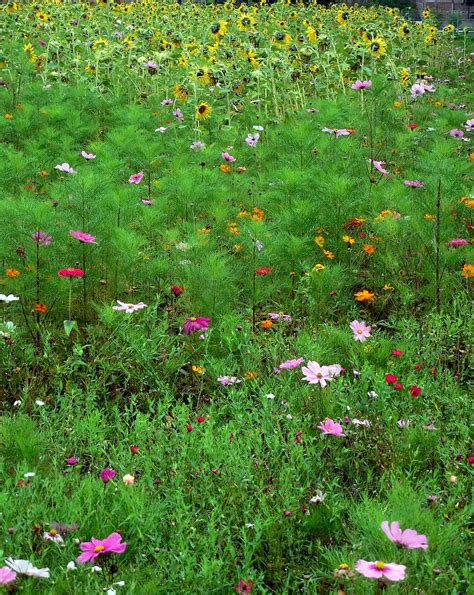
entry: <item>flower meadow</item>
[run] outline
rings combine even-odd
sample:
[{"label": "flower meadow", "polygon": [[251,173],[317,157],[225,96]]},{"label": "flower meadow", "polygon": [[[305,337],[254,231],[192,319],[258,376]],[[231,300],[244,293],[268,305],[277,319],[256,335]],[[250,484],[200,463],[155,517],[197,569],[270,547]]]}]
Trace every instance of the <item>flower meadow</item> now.
[{"label": "flower meadow", "polygon": [[0,394],[1,424],[0,589],[30,593],[380,593],[468,593],[473,450],[469,442],[472,309],[473,142],[472,82],[474,46],[467,33],[439,27],[429,10],[415,23],[395,8],[335,5],[327,8],[314,3],[182,4],[150,1],[79,3],[10,1],[0,7]]}]

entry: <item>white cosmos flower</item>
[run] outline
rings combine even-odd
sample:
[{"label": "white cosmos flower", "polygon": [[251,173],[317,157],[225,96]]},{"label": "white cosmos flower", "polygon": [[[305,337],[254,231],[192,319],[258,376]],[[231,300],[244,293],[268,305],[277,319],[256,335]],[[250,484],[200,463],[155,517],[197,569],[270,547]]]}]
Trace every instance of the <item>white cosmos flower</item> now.
[{"label": "white cosmos flower", "polygon": [[66,567],[68,571],[72,571],[77,569],[76,565],[74,561],[70,561],[67,565]]},{"label": "white cosmos flower", "polygon": [[15,560],[11,558],[7,558],[4,563],[12,570],[18,574],[22,574],[27,576],[41,578],[50,578],[50,573],[49,568],[44,568],[40,569],[35,567],[32,563],[26,560],[19,559]]},{"label": "white cosmos flower", "polygon": [[35,476],[36,474],[33,472],[28,472],[24,474],[24,477],[27,478],[31,478]]},{"label": "white cosmos flower", "polygon": [[40,406],[44,406],[45,404],[45,402],[41,400],[37,400],[35,401],[36,405]]},{"label": "white cosmos flower", "polygon": [[3,294],[0,294],[0,301],[2,301],[8,303],[15,301],[19,301],[20,298],[11,294],[7,295]]}]

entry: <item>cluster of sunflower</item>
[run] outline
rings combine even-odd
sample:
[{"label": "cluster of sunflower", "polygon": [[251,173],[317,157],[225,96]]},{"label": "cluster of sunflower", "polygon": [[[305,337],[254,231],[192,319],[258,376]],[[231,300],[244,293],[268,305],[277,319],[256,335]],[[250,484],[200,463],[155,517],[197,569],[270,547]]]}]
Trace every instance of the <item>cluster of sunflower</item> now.
[{"label": "cluster of sunflower", "polygon": [[5,65],[16,60],[21,48],[43,79],[89,78],[100,88],[112,79],[117,82],[116,89],[139,88],[146,93],[156,84],[150,75],[159,72],[165,87],[182,103],[192,97],[196,106],[196,119],[206,119],[211,114],[210,89],[215,100],[232,97],[229,108],[238,111],[246,99],[256,99],[270,84],[273,89],[296,84],[309,88],[315,85],[332,92],[351,80],[361,65],[369,65],[372,70],[394,75],[394,68],[402,68],[401,58],[414,64],[426,61],[423,49],[426,45],[443,44],[452,31],[438,31],[428,10],[420,23],[407,22],[396,9],[385,7],[348,7],[343,4],[325,8],[312,1],[308,4],[280,2],[268,6],[264,0],[257,4],[236,6],[231,2],[209,5],[188,3],[179,5],[148,0],[125,4],[102,0],[94,4],[83,2],[73,4],[52,0],[42,0],[29,3],[10,2],[2,8],[7,23],[3,34],[13,39],[5,59]]}]

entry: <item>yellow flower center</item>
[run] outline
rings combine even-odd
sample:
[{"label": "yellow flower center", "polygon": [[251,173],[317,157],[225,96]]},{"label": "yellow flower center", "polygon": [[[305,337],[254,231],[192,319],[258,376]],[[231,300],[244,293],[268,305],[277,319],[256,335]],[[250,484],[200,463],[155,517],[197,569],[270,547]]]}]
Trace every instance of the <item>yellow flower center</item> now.
[{"label": "yellow flower center", "polygon": [[95,552],[101,552],[106,548],[102,545],[97,545],[99,546],[95,546],[94,551]]},{"label": "yellow flower center", "polygon": [[364,332],[360,329],[358,330],[357,331],[358,334],[362,334]]},{"label": "yellow flower center", "polygon": [[374,565],[376,569],[381,570],[383,570],[385,567],[385,563],[381,561],[376,561]]},{"label": "yellow flower center", "polygon": [[57,535],[57,531],[53,529],[51,529],[49,533],[51,536],[55,537]]}]

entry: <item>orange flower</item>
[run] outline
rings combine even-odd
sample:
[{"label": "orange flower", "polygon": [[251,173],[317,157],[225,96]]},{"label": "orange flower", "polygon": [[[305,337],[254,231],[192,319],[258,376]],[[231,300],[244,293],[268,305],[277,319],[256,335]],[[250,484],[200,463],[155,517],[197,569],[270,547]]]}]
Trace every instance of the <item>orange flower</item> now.
[{"label": "orange flower", "polygon": [[249,371],[244,373],[244,379],[248,380],[252,380],[256,378],[257,377],[257,373],[253,371]]},{"label": "orange flower", "polygon": [[7,119],[11,120],[12,118],[13,120],[13,115],[9,113],[5,113],[7,114],[4,114],[4,118]]},{"label": "orange flower", "polygon": [[272,321],[267,319],[260,322],[260,325],[262,329],[268,329],[272,327],[273,325]]},{"label": "orange flower", "polygon": [[469,156],[469,161],[474,162],[474,153],[471,153]]},{"label": "orange flower", "polygon": [[401,102],[397,101],[395,101],[393,105],[395,105],[393,106],[397,108],[401,107]]},{"label": "orange flower", "polygon": [[48,308],[47,306],[40,303],[37,303],[35,306],[35,311],[41,313],[47,312]]},{"label": "orange flower", "polygon": [[326,258],[330,259],[334,259],[334,253],[328,250],[323,250],[323,252]]},{"label": "orange flower", "polygon": [[374,246],[370,244],[364,244],[363,248],[366,253],[368,254],[372,254],[374,253],[376,249],[375,246]]},{"label": "orange flower", "polygon": [[20,275],[20,271],[14,268],[7,268],[5,272],[8,277],[13,278],[17,277]]},{"label": "orange flower", "polygon": [[463,265],[463,268],[461,272],[461,276],[465,278],[473,278],[474,276],[474,265],[468,264],[467,263]]},{"label": "orange flower", "polygon": [[355,296],[356,301],[362,302],[363,301],[373,301],[375,297],[374,293],[364,289],[364,290],[354,293],[354,298]]},{"label": "orange flower", "polygon": [[435,105],[437,108],[441,107],[441,103],[440,101],[436,101],[435,104]]},{"label": "orange flower", "polygon": [[41,177],[45,177],[49,175],[46,171],[43,170],[38,173],[38,175]]},{"label": "orange flower", "polygon": [[263,220],[264,216],[264,211],[256,207],[252,209],[252,219],[256,221],[260,221]]},{"label": "orange flower", "polygon": [[231,166],[230,166],[226,164],[220,164],[219,169],[224,173],[230,173],[231,171]]}]

